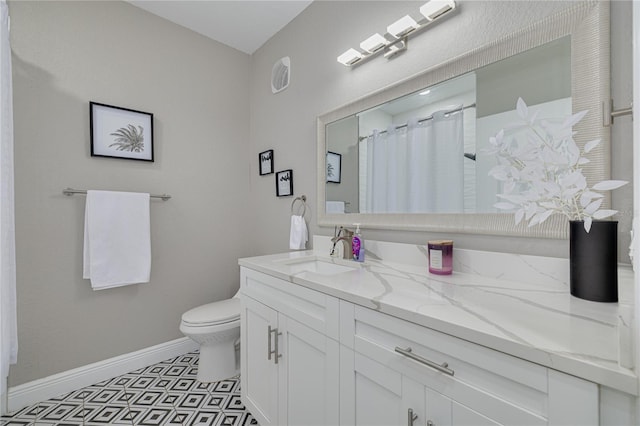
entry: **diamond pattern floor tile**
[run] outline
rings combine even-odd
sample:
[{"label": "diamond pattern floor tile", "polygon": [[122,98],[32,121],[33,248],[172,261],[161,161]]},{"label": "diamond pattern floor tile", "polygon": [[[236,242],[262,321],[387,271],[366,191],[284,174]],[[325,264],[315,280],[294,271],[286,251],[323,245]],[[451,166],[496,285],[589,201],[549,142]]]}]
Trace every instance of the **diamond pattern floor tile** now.
[{"label": "diamond pattern floor tile", "polygon": [[196,380],[198,360],[198,353],[194,352],[164,361],[30,406],[0,418],[0,426],[79,426],[116,425],[139,426],[176,425],[199,425],[231,426],[258,425],[255,420],[242,404],[240,397],[240,378],[236,377],[215,383],[201,383]]}]

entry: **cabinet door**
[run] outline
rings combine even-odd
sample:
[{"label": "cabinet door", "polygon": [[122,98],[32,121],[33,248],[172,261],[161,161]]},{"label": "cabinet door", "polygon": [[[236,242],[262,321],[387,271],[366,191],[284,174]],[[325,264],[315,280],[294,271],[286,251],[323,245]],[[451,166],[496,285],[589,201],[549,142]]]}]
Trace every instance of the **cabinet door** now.
[{"label": "cabinet door", "polygon": [[341,417],[341,424],[366,425],[393,425],[426,426],[427,422],[424,385],[370,358],[343,347],[341,363],[343,367],[343,375],[340,390],[341,401],[348,403],[355,401],[355,410],[342,410]]},{"label": "cabinet door", "polygon": [[277,312],[266,306],[248,297],[242,297],[241,331],[241,389],[242,399],[247,408],[262,426],[279,424],[278,417],[278,366],[274,361],[274,355],[269,356],[269,350],[275,346],[274,335],[270,330],[277,330]]},{"label": "cabinet door", "polygon": [[[501,426],[501,424],[470,409],[469,408],[455,402],[452,402],[452,426]],[[438,426],[437,424],[433,426]]]},{"label": "cabinet door", "polygon": [[339,405],[340,401],[339,390],[339,343],[316,331],[280,313],[278,320],[279,329],[282,333],[281,339],[282,357],[279,362],[279,417],[281,424],[300,426],[307,425],[339,425]]},{"label": "cabinet door", "polygon": [[452,401],[443,395],[428,388],[425,388],[425,395],[426,399],[425,404],[426,405],[427,419],[429,426],[452,426]]},{"label": "cabinet door", "polygon": [[[428,388],[425,388],[426,406],[426,426],[500,426],[500,423],[490,419],[450,399],[443,395]],[[424,426],[424,421],[419,423]]]},{"label": "cabinet door", "polygon": [[341,408],[340,424],[368,426],[382,426],[406,424],[406,413],[403,414],[404,405],[402,399],[402,378],[400,374],[384,365],[352,350],[343,347],[341,353],[341,370],[340,400],[348,404],[353,404],[354,408],[348,407]]}]

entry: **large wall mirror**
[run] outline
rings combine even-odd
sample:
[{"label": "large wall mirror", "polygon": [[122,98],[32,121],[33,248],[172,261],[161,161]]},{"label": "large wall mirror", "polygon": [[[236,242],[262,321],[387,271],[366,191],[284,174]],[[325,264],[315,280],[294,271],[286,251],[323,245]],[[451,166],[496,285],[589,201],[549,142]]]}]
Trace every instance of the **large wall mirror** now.
[{"label": "large wall mirror", "polygon": [[591,154],[591,163],[585,167],[585,174],[592,183],[608,178],[610,173],[610,130],[603,121],[605,101],[609,98],[609,3],[588,1],[579,3],[532,26],[337,109],[318,118],[318,224],[328,226],[360,222],[364,227],[388,229],[410,229],[432,231],[566,238],[567,229],[565,217],[552,217],[542,225],[530,228],[523,224],[515,227],[512,213],[498,213],[494,206],[501,188],[487,173],[496,162],[493,157],[484,153],[489,137],[515,120],[515,103],[521,96],[531,108],[540,110],[541,117],[565,117],[576,111],[589,110],[588,117],[575,127],[578,145],[600,138],[603,142],[599,151]]}]

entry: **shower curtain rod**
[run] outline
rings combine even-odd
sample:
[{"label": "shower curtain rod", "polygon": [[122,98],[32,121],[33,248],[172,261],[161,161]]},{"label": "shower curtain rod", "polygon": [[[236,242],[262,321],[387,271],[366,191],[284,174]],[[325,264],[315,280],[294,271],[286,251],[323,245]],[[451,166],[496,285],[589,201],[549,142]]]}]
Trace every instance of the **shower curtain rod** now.
[{"label": "shower curtain rod", "polygon": [[[470,108],[474,108],[476,107],[476,103],[472,103],[472,104],[465,106],[459,107],[451,110],[445,111],[444,110],[444,114],[448,114],[464,110]],[[434,118],[433,115],[431,115],[424,118],[418,120],[418,123],[422,123],[422,122],[430,120]],[[409,125],[407,124],[403,124],[395,127],[396,130],[407,127]],[[361,141],[372,135],[368,135],[370,136],[361,136],[359,137],[359,141]],[[379,134],[388,132],[385,130],[383,130],[378,132]]]},{"label": "shower curtain rod", "polygon": [[[75,194],[87,194],[87,190],[81,190],[70,188],[65,188],[62,192],[64,195],[71,196]],[[159,195],[155,194],[150,194],[151,199],[152,198],[160,198],[164,201],[170,200],[171,196],[166,194]]]}]

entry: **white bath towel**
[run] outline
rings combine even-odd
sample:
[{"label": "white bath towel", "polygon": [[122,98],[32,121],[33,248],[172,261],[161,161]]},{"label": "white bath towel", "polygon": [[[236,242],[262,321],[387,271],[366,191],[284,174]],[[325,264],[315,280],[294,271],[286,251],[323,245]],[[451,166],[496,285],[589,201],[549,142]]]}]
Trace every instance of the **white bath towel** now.
[{"label": "white bath towel", "polygon": [[84,238],[84,257],[83,278],[91,280],[92,289],[98,290],[138,283],[148,282],[150,278],[151,257],[150,236],[149,194],[137,193],[88,190],[86,200]]},{"label": "white bath towel", "polygon": [[326,213],[329,214],[333,214],[337,213],[341,214],[345,213],[345,202],[343,201],[326,201]]},{"label": "white bath towel", "polygon": [[290,249],[295,250],[304,250],[306,247],[306,243],[308,239],[308,235],[306,223],[303,216],[296,215],[292,215],[291,218],[290,241]]}]

